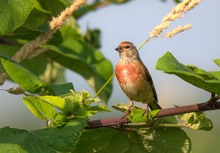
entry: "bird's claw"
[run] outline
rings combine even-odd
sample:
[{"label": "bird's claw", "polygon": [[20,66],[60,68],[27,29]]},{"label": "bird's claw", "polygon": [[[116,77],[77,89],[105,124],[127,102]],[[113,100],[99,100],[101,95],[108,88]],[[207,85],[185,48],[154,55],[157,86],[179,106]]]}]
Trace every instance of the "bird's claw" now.
[{"label": "bird's claw", "polygon": [[122,115],[122,119],[126,118],[131,114],[133,106],[131,104],[123,117]]}]

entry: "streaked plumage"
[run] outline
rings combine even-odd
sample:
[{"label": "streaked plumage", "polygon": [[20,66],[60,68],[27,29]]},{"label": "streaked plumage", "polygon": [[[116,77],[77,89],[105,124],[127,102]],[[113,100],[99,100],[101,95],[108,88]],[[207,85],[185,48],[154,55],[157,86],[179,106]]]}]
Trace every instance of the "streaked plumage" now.
[{"label": "streaked plumage", "polygon": [[152,79],[146,67],[141,60],[139,56],[139,54],[136,48],[132,43],[128,41],[125,41],[120,43],[118,47],[115,49],[119,52],[120,58],[120,59],[115,68],[115,71],[117,79],[121,88],[130,100],[131,105],[133,105],[133,100],[139,102],[145,103],[148,104],[151,109],[158,109],[162,108],[157,104],[157,96],[153,83]]}]

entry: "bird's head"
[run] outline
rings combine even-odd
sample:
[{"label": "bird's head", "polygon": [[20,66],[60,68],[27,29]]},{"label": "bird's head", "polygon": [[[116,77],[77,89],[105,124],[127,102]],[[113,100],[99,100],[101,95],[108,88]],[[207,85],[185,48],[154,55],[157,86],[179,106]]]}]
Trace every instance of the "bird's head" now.
[{"label": "bird's head", "polygon": [[122,41],[124,42],[121,42],[117,48],[115,50],[119,52],[119,54],[122,59],[129,58],[130,58],[130,59],[139,57],[139,56],[138,52],[136,48],[131,42],[127,41]]}]

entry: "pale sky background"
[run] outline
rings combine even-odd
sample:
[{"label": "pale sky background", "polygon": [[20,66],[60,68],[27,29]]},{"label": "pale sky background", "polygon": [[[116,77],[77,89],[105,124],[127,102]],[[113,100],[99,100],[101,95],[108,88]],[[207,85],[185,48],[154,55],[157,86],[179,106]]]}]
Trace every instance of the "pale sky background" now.
[{"label": "pale sky background", "polygon": [[[155,69],[156,63],[159,57],[163,56],[169,50],[181,63],[195,65],[208,71],[219,70],[212,60],[216,58],[220,58],[220,45],[219,41],[220,31],[220,1],[216,0],[211,0],[207,1],[203,0],[198,6],[188,13],[182,18],[171,24],[171,29],[180,25],[184,25],[189,23],[193,23],[193,28],[178,35],[170,39],[164,38],[158,38],[151,41],[141,49],[140,54],[142,60],[148,68],[154,81],[158,96],[160,105],[165,108],[177,105],[184,105],[198,103],[208,100],[210,95],[206,92],[191,85],[185,82],[179,78],[173,75],[169,75]],[[114,50],[121,41],[128,40],[134,43],[137,47],[147,38],[150,31],[157,25],[161,23],[161,19],[175,6],[174,2],[170,0],[164,3],[158,0],[133,0],[132,2],[122,5],[115,5],[100,9],[87,15],[78,21],[84,32],[88,25],[91,28],[100,28],[102,31],[102,38],[101,38],[103,54],[115,65],[119,59],[118,53]],[[31,115],[22,101],[21,96],[14,96],[0,90],[2,96],[0,100],[0,127],[7,126],[18,128],[31,129],[36,129],[44,126],[44,122],[40,121]],[[186,130],[192,139],[193,152],[200,153],[205,153],[210,150],[214,153],[218,147],[220,140],[220,123],[218,119],[220,111],[212,111],[204,113],[213,121],[214,129],[209,132],[202,131]],[[92,90],[79,75],[67,70],[67,80],[73,83],[76,90],[80,91],[85,89],[94,94]],[[121,90],[115,78],[114,80],[114,89],[111,98],[109,102],[109,106],[122,102],[128,102],[127,98]],[[15,87],[16,85],[8,82],[0,89],[6,89],[10,87]],[[105,115],[105,117],[116,116],[117,111],[113,111],[113,113]],[[96,117],[102,117],[102,114]]]}]

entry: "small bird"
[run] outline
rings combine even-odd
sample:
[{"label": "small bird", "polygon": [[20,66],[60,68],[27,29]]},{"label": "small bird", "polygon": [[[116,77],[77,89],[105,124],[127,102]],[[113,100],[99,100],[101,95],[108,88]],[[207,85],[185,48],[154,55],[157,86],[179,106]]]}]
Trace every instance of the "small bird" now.
[{"label": "small bird", "polygon": [[149,106],[151,110],[157,109],[161,109],[157,101],[158,101],[156,91],[151,77],[148,70],[140,58],[138,51],[134,45],[130,42],[128,41],[124,41],[119,44],[119,45],[115,50],[119,52],[120,59],[115,68],[115,73],[118,81],[121,88],[129,99],[130,107],[129,105],[129,110],[130,112],[133,106],[133,101],[141,102],[147,104],[147,114],[148,112],[148,106]]}]

